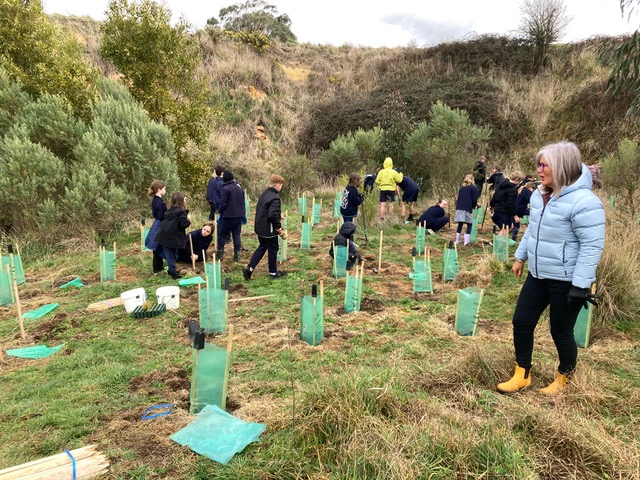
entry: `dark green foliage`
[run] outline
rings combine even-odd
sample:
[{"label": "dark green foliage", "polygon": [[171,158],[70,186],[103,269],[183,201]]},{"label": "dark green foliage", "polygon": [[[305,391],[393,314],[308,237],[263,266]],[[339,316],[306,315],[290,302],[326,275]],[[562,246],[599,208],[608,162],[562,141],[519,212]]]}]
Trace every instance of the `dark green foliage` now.
[{"label": "dark green foliage", "polygon": [[315,170],[307,157],[302,155],[289,158],[282,162],[282,166],[279,173],[286,179],[282,189],[282,195],[292,197],[297,196],[306,191],[312,191],[319,187],[320,183],[317,171]]},{"label": "dark green foliage", "polygon": [[207,25],[219,26],[223,29],[233,32],[261,33],[273,39],[276,39],[282,42],[296,42],[296,37],[291,30],[291,20],[287,14],[279,15],[276,6],[268,3],[263,0],[249,0],[243,3],[238,3],[221,9],[219,13],[220,20],[213,17],[207,20]]},{"label": "dark green foliage", "polygon": [[403,96],[399,90],[394,90],[386,99],[382,108],[382,116],[381,127],[383,128],[382,149],[385,157],[391,157],[398,164],[402,164],[406,160],[405,153],[405,147],[408,135],[413,131],[414,123],[412,114],[403,98]]}]

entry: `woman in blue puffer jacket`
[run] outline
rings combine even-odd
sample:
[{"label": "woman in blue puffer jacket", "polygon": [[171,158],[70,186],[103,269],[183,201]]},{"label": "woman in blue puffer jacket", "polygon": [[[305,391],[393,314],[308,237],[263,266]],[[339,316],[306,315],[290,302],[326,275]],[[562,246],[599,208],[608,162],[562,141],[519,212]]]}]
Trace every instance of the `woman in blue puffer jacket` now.
[{"label": "woman in blue puffer jacket", "polygon": [[580,308],[586,307],[588,301],[595,303],[590,293],[604,245],[605,231],[605,213],[600,199],[592,193],[592,179],[588,168],[582,163],[580,153],[575,144],[564,141],[543,147],[537,154],[537,170],[541,184],[530,198],[530,223],[516,252],[513,272],[518,278],[522,275],[524,262],[529,261],[529,271],[519,297],[513,317],[513,331],[516,362],[515,373],[509,381],[499,384],[497,388],[501,393],[513,393],[529,386],[531,382],[530,372],[535,328],[543,311],[550,305],[550,329],[559,357],[558,373],[553,383],[540,391],[546,395],[555,395],[564,389],[577,361],[577,347],[572,333]]}]

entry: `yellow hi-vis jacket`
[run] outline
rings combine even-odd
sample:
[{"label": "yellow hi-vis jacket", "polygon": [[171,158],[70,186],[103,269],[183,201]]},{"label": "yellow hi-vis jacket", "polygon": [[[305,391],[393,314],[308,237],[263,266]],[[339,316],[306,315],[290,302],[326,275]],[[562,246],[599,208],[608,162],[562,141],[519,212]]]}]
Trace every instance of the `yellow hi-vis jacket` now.
[{"label": "yellow hi-vis jacket", "polygon": [[403,174],[393,170],[393,162],[391,158],[387,157],[384,162],[383,165],[384,168],[378,172],[376,179],[376,183],[378,184],[381,191],[396,191],[396,185],[401,182],[403,178]]}]

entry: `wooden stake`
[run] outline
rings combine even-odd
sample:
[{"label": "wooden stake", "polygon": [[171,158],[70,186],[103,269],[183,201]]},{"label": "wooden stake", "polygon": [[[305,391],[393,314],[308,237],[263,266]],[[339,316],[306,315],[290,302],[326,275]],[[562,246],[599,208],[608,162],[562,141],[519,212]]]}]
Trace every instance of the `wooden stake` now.
[{"label": "wooden stake", "polygon": [[378,270],[380,273],[381,269],[382,257],[383,237],[383,230],[380,230],[379,247],[378,267]]},{"label": "wooden stake", "polygon": [[340,221],[339,219],[337,220],[336,235],[339,234],[340,226]]},{"label": "wooden stake", "polygon": [[213,237],[214,244],[214,249],[217,253],[217,223],[214,218],[214,234],[213,232],[214,238]]},{"label": "wooden stake", "polygon": [[192,269],[195,273],[195,259],[193,258],[194,254],[193,243],[192,236],[190,235],[188,235],[189,239],[191,256],[192,268]]},{"label": "wooden stake", "polygon": [[258,300],[267,298],[275,296],[274,295],[274,294],[269,294],[265,295],[249,297],[244,297],[228,299],[228,303],[237,302],[247,301]]},{"label": "wooden stake", "polygon": [[323,298],[324,292],[324,286],[323,281],[322,279],[319,283],[319,287],[320,297]]}]

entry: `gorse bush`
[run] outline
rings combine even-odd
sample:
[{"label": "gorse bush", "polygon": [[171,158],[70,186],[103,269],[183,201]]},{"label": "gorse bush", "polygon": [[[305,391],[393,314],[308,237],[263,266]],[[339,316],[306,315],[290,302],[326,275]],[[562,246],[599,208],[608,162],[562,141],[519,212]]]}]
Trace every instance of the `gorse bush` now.
[{"label": "gorse bush", "polygon": [[3,227],[38,233],[43,238],[52,238],[63,229],[68,233],[78,228],[110,229],[125,212],[137,213],[146,202],[146,189],[154,178],[164,179],[170,192],[178,188],[179,182],[174,157],[174,148],[170,133],[166,128],[151,121],[146,113],[124,87],[105,79],[99,83],[99,97],[92,103],[90,122],[85,122],[75,117],[62,98],[54,95],[45,95],[35,100],[21,91],[19,84],[10,82],[0,72],[0,98],[5,99],[12,94],[18,95],[17,109],[5,111],[0,140],[0,203],[11,206],[0,211],[0,222]]}]

